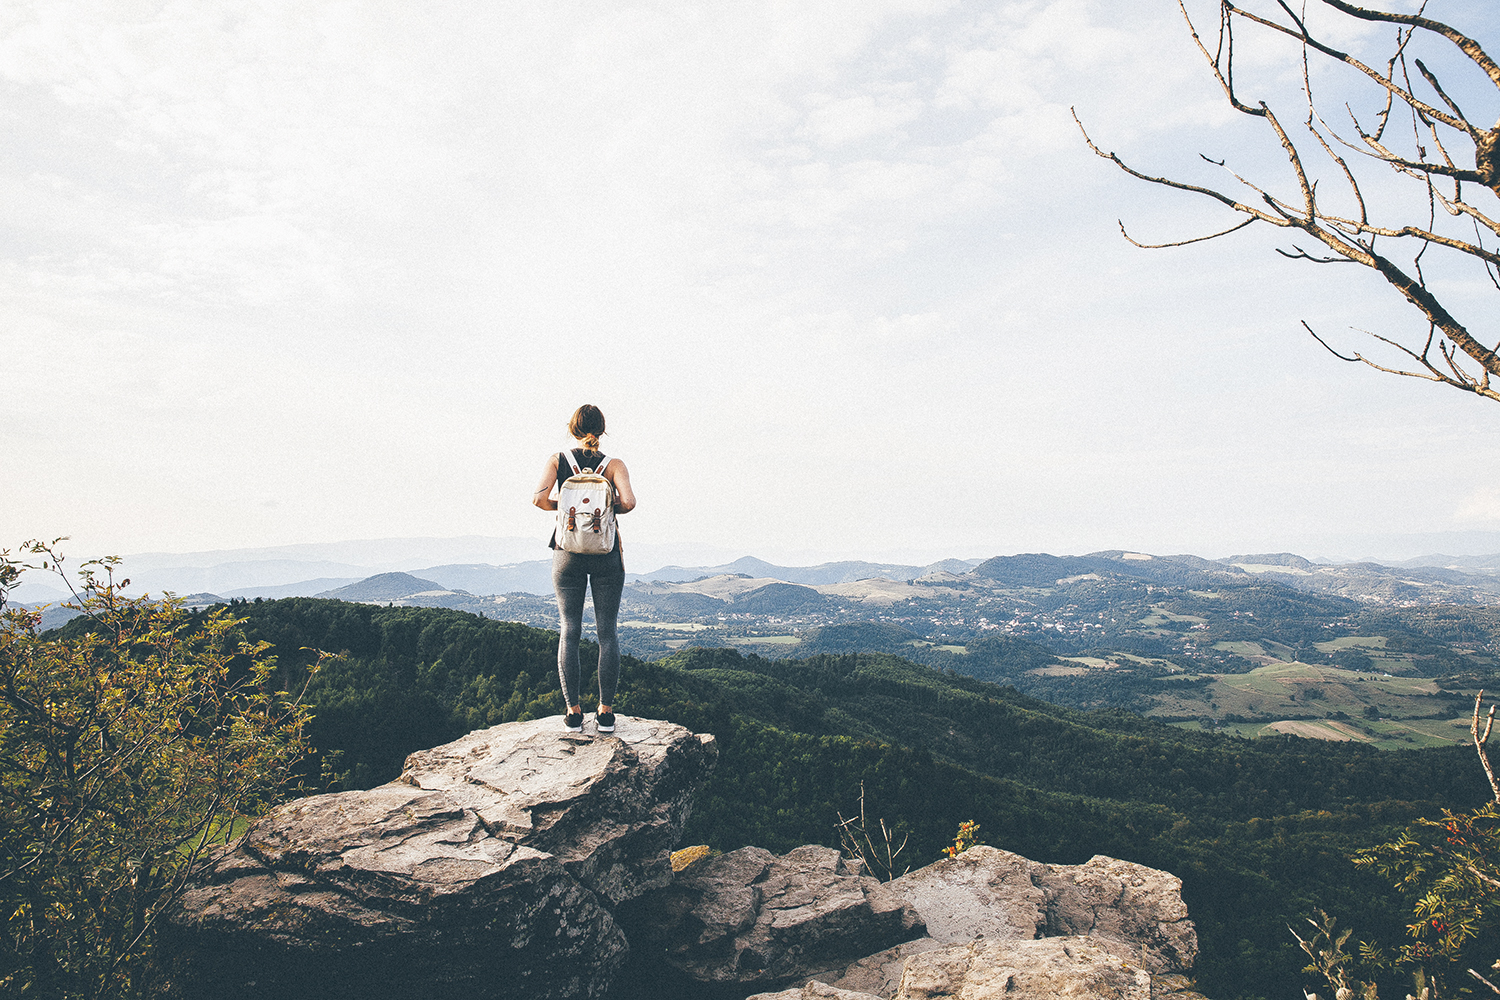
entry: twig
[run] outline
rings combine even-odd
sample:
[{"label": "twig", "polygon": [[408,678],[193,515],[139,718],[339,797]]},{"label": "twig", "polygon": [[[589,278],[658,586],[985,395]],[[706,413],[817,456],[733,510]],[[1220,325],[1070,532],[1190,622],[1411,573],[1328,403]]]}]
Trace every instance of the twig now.
[{"label": "twig", "polygon": [[1485,985],[1498,995],[1500,995],[1500,988],[1472,968],[1467,969],[1469,975]]},{"label": "twig", "polygon": [[1491,705],[1485,721],[1484,731],[1481,736],[1479,729],[1481,703],[1484,693],[1482,689],[1476,697],[1474,712],[1471,722],[1471,734],[1480,760],[1489,782],[1496,802],[1500,804],[1500,784],[1497,780],[1485,748],[1492,729],[1495,715],[1495,706]]}]

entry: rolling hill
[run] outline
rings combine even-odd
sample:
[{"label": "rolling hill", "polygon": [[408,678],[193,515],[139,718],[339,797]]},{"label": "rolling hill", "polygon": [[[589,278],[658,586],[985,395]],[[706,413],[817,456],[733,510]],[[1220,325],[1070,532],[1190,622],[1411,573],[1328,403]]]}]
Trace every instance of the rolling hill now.
[{"label": "rolling hill", "polygon": [[320,593],[313,596],[347,601],[368,602],[392,601],[405,598],[421,596],[470,596],[449,589],[438,583],[400,572],[392,572],[375,575],[358,582]]},{"label": "rolling hill", "polygon": [[[1284,735],[1253,741],[1173,728],[1123,711],[1077,712],[1028,697],[1014,690],[884,653],[825,653],[797,659],[771,659],[727,649],[687,648],[657,662],[625,658],[618,711],[673,720],[720,737],[720,769],[700,795],[687,837],[725,851],[749,843],[780,851],[804,842],[834,843],[836,813],[851,809],[863,782],[878,815],[906,834],[915,865],[934,858],[962,820],[976,819],[987,842],[1045,861],[1076,862],[1098,852],[1168,869],[1180,875],[1204,947],[1197,971],[1199,989],[1217,998],[1294,995],[1303,962],[1285,928],[1318,905],[1358,922],[1361,933],[1390,941],[1400,936],[1405,911],[1377,879],[1347,863],[1348,852],[1388,837],[1415,816],[1477,804],[1487,791],[1469,747],[1385,753],[1355,742],[1317,742]],[[237,605],[248,638],[272,642],[288,684],[311,647],[338,653],[313,679],[314,741],[357,786],[373,785],[395,774],[405,753],[496,722],[556,714],[555,633],[450,610],[293,599]],[[890,625],[861,623],[808,636],[824,646],[881,644],[905,649],[912,634]],[[1052,654],[1026,640],[994,635],[995,659],[1046,664]]]}]

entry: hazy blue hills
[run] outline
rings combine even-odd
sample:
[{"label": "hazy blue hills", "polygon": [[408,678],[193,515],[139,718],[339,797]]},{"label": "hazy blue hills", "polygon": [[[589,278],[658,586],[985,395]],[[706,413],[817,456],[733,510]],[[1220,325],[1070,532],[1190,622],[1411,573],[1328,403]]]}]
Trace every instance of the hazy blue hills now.
[{"label": "hazy blue hills", "polygon": [[254,588],[276,588],[329,580],[359,580],[369,575],[367,568],[352,564],[323,560],[266,559],[225,562],[210,566],[174,567],[168,572],[150,570],[149,563],[138,571],[134,563],[129,561],[124,562],[125,572],[143,588],[153,593],[169,590],[177,594],[202,592],[225,595],[231,592],[239,593]]},{"label": "hazy blue hills", "polygon": [[[748,556],[723,565],[704,567],[667,566],[647,573],[627,573],[627,580],[633,582],[689,582],[715,576],[726,575],[768,579],[806,587],[835,585],[869,579],[910,580],[935,572],[968,573],[978,561],[951,559],[924,566],[852,561],[831,562],[812,566],[795,567],[783,566]],[[441,584],[443,588],[479,595],[523,593],[549,596],[553,593],[550,558],[503,565],[473,564],[453,564],[414,569],[412,573]]]},{"label": "hazy blue hills", "polygon": [[1061,580],[1095,574],[1108,574],[1155,579],[1160,578],[1159,565],[1170,565],[1175,569],[1177,564],[1153,559],[1145,561],[1159,564],[1147,570],[1141,569],[1131,562],[1105,554],[1061,557],[1043,553],[995,557],[981,563],[973,569],[973,575],[1011,587],[1051,588]]},{"label": "hazy blue hills", "polygon": [[251,600],[258,598],[269,600],[285,598],[310,596],[360,582],[364,578],[360,576],[352,577],[328,577],[306,580],[288,584],[240,588],[224,591],[221,596],[227,598],[241,598]]},{"label": "hazy blue hills", "polygon": [[935,571],[944,571],[960,574],[969,572],[979,560],[948,559],[925,566],[849,561],[839,561],[801,567],[781,566],[748,556],[731,563],[713,567],[692,567],[668,566],[648,573],[631,575],[632,579],[660,582],[685,582],[717,575],[743,575],[755,578],[769,577],[782,581],[810,586],[831,585],[870,579],[911,580]]},{"label": "hazy blue hills", "polygon": [[[1187,554],[1162,556],[1116,549],[1066,557],[1037,552],[986,559],[947,559],[924,565],[847,560],[808,566],[785,566],[750,556],[715,565],[670,564],[651,569],[650,545],[626,554],[628,573],[630,583],[686,583],[726,574],[824,589],[867,581],[953,583],[946,576],[1008,588],[1051,588],[1061,580],[1090,576],[1210,589],[1218,582],[1258,578],[1301,590],[1344,596],[1371,603],[1500,603],[1500,556],[1428,556],[1391,564],[1374,561],[1334,563],[1285,552],[1237,555],[1215,560]],[[368,543],[181,554],[149,554],[127,557],[125,568],[138,590],[184,594],[216,594],[226,598],[265,599],[323,594],[385,572],[405,572],[452,590],[477,595],[525,593],[551,596],[551,557],[535,540],[510,539],[474,540],[408,540]],[[438,557],[447,551],[536,555],[522,561],[420,559],[422,552]],[[33,602],[54,600],[49,581],[32,575],[16,599]],[[356,558],[382,563],[358,565]]]},{"label": "hazy blue hills", "polygon": [[359,582],[314,595],[318,597],[357,602],[392,601],[407,597],[451,590],[439,583],[400,572],[394,572],[375,575]]},{"label": "hazy blue hills", "polygon": [[1089,576],[1146,581],[1170,586],[1207,588],[1259,578],[1298,590],[1347,597],[1366,602],[1441,603],[1500,603],[1500,578],[1481,571],[1468,571],[1455,567],[1415,566],[1389,566],[1372,562],[1336,564],[1316,562],[1292,553],[1248,554],[1213,560],[1191,555],[1159,556],[1115,550],[1079,556],[1055,556],[1044,553],[994,557],[977,565],[972,574],[1008,587],[1050,588],[1062,581]]},{"label": "hazy blue hills", "polygon": [[434,566],[414,571],[429,579],[439,582],[445,588],[486,595],[522,592],[546,596],[553,595],[551,559],[544,559],[504,565],[472,564],[453,564]]},{"label": "hazy blue hills", "polygon": [[1405,567],[1432,567],[1453,569],[1466,572],[1493,575],[1500,574],[1500,554],[1476,556],[1455,556],[1440,554],[1434,554],[1393,563]]}]

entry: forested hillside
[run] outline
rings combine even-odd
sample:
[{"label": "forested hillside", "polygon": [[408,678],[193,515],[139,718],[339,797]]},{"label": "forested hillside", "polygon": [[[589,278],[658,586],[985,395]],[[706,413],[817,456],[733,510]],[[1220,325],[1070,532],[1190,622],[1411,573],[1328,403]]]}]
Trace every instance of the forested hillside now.
[{"label": "forested hillside", "polygon": [[[1399,939],[1405,912],[1378,879],[1349,865],[1349,851],[1387,838],[1412,817],[1482,802],[1485,785],[1470,748],[1383,752],[1365,746],[1285,738],[1249,741],[1171,728],[1125,712],[1083,713],[1040,702],[999,686],[883,654],[821,654],[798,660],[770,660],[721,649],[685,649],[657,663],[626,658],[617,711],[667,719],[720,737],[721,767],[700,795],[688,836],[725,851],[751,842],[778,851],[810,841],[836,845],[835,814],[856,811],[863,780],[872,812],[912,835],[906,855],[915,867],[934,861],[964,819],[978,820],[986,841],[1042,861],[1073,863],[1102,852],[1179,873],[1202,940],[1199,987],[1215,998],[1293,996],[1307,977],[1286,926],[1319,906],[1356,921],[1363,933]],[[323,753],[336,753],[349,785],[368,786],[393,778],[406,754],[489,724],[559,713],[553,632],[444,609],[381,607],[310,598],[233,605],[250,637],[272,642],[289,677],[319,649],[343,654],[327,662],[312,684],[313,740]]]}]

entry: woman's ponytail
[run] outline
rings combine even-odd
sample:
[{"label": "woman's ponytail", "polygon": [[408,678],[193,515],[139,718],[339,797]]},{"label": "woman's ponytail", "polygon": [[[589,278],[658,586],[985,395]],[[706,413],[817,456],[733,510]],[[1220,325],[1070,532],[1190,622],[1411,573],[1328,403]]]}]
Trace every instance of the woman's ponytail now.
[{"label": "woman's ponytail", "polygon": [[569,422],[569,430],[573,437],[579,440],[589,450],[597,452],[601,436],[605,433],[605,419],[601,409],[591,404],[585,404],[576,410]]}]

